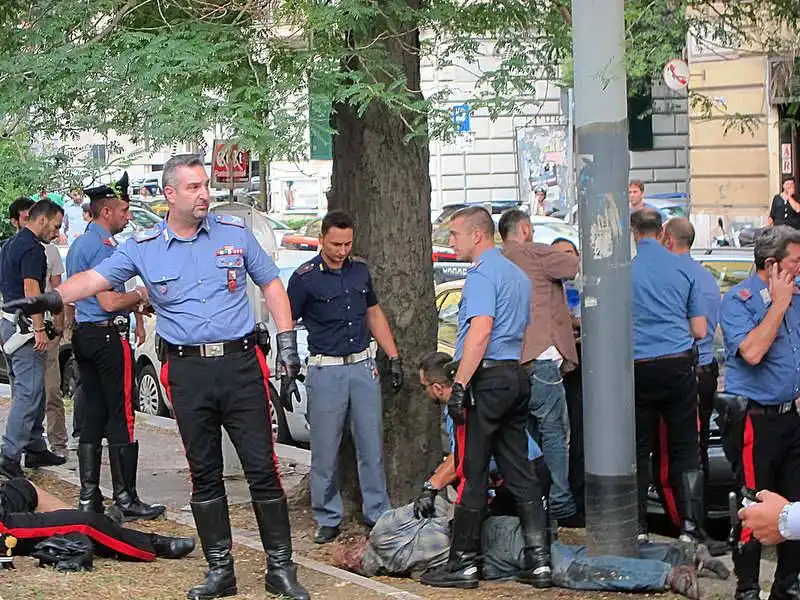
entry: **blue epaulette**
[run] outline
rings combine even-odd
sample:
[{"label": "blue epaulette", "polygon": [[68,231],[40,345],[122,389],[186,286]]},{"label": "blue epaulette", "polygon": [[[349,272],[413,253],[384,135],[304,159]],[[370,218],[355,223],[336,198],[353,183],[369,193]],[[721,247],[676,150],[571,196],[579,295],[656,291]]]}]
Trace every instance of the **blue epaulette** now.
[{"label": "blue epaulette", "polygon": [[160,235],[161,231],[158,226],[154,226],[154,227],[144,230],[137,231],[133,233],[133,238],[137,243],[141,243],[147,241],[152,240],[156,238]]},{"label": "blue epaulette", "polygon": [[367,264],[367,260],[365,258],[358,256],[351,256],[351,260],[358,263]]},{"label": "blue epaulette", "polygon": [[217,222],[224,225],[229,225],[244,228],[246,224],[245,223],[244,219],[233,215],[218,214],[216,217]]},{"label": "blue epaulette", "polygon": [[[304,275],[312,271],[316,268],[314,261],[308,261],[297,268],[296,273],[299,277],[300,276]],[[322,266],[320,262],[320,269]]]}]

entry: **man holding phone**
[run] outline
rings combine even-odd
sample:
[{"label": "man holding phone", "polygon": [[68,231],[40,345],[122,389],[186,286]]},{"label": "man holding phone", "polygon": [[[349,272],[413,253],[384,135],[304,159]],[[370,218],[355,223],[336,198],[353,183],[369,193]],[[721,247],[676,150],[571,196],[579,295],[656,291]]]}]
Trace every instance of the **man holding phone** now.
[{"label": "man holding phone", "polygon": [[[723,299],[720,311],[720,323],[724,336],[726,359],[726,392],[746,399],[746,409],[741,427],[724,431],[730,445],[740,450],[740,459],[735,461],[739,483],[752,490],[774,490],[791,501],[800,501],[800,416],[796,405],[800,393],[800,298],[795,282],[800,270],[800,232],[786,226],[777,226],[768,230],[757,239],[754,250],[756,273],[731,289]],[[733,555],[737,584],[735,600],[757,600],[759,596],[759,570],[761,547],[745,517],[738,546]],[[800,542],[788,541],[777,546],[778,561],[770,598],[781,600],[797,597],[797,580],[800,573]]]}]

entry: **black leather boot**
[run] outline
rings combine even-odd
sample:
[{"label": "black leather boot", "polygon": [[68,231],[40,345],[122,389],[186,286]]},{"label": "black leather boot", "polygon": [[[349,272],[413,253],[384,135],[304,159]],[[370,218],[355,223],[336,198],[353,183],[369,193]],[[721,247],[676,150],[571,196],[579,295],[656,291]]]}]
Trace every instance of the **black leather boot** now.
[{"label": "black leather boot", "polygon": [[195,523],[200,539],[205,557],[209,566],[204,583],[190,589],[187,593],[188,600],[209,600],[215,598],[236,595],[237,591],[233,556],[231,555],[232,539],[229,517],[227,498],[223,497],[204,502],[192,502],[191,506]]},{"label": "black leather boot", "polygon": [[797,573],[785,575],[776,572],[769,596],[769,600],[800,600],[800,586]]},{"label": "black leather boot", "polygon": [[156,556],[160,558],[171,559],[180,559],[191,553],[195,549],[196,543],[195,538],[188,538],[164,536],[157,534],[150,534],[151,542],[154,548]]},{"label": "black leather boot", "polygon": [[109,445],[109,459],[111,470],[113,488],[114,504],[118,506],[127,520],[149,520],[157,518],[164,514],[166,507],[159,504],[150,505],[141,501],[138,496],[136,486],[139,446],[137,441],[132,443]]},{"label": "black leather boot", "polygon": [[759,580],[760,572],[761,544],[754,540],[752,540],[733,550],[732,556],[734,565],[734,572],[737,579],[735,595],[735,600],[759,600],[760,588]]},{"label": "black leather boot", "polygon": [[252,502],[263,546],[267,555],[267,569],[265,575],[265,589],[269,593],[294,600],[309,600],[309,593],[298,583],[296,575],[297,568],[292,559],[292,544],[288,508],[285,496],[276,499]]},{"label": "black leather boot", "polygon": [[705,545],[712,556],[721,556],[727,553],[727,543],[713,539],[705,532],[703,524],[705,519],[704,500],[705,487],[703,470],[686,470],[682,475],[683,490],[683,519],[681,531],[681,538]]},{"label": "black leather boot", "polygon": [[77,450],[78,462],[78,469],[81,487],[78,510],[85,512],[94,512],[102,514],[104,512],[103,497],[99,488],[102,450],[102,445],[91,443],[80,443]]},{"label": "black leather boot", "polygon": [[483,516],[483,511],[470,509],[460,506],[456,506],[452,526],[452,540],[448,562],[442,567],[426,571],[422,576],[420,582],[433,587],[471,589],[478,587],[480,574],[478,564]]},{"label": "black leather boot", "polygon": [[552,583],[550,527],[548,515],[543,499],[519,504],[517,508],[521,526],[524,544],[522,570],[516,579],[521,582],[529,584],[536,588],[543,588],[552,587]]}]

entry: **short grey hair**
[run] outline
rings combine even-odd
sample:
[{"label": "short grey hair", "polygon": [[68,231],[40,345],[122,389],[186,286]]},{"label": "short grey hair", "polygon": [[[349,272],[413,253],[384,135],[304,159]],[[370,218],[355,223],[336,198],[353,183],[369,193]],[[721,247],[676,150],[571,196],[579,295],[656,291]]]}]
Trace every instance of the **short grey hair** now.
[{"label": "short grey hair", "polygon": [[191,154],[183,154],[174,156],[168,160],[164,166],[162,177],[162,190],[169,186],[174,187],[177,183],[177,171],[179,167],[194,167],[198,166],[205,167],[203,160],[199,155]]},{"label": "short grey hair", "polygon": [[790,244],[795,244],[800,245],[800,231],[785,225],[778,225],[767,229],[762,232],[755,242],[754,253],[755,265],[758,270],[763,270],[767,259],[773,258],[779,261],[783,260],[788,254],[788,248]]}]

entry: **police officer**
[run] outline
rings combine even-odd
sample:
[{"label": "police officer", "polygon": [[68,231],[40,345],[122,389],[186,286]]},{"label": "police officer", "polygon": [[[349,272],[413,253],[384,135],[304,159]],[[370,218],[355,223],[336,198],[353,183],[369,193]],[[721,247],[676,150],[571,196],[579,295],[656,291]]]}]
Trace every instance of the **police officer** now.
[{"label": "police officer", "polygon": [[448,411],[456,426],[456,468],[460,480],[452,526],[452,540],[448,562],[443,567],[427,571],[420,580],[424,584],[437,587],[475,588],[479,580],[478,557],[481,546],[481,531],[487,494],[489,459],[492,454],[509,490],[515,498],[525,544],[521,580],[536,587],[550,587],[552,583],[549,531],[543,488],[529,465],[526,427],[530,386],[526,373],[520,365],[522,338],[530,316],[531,283],[523,271],[504,257],[494,244],[494,224],[490,214],[482,207],[469,207],[455,213],[450,220],[450,245],[461,260],[474,262],[467,273],[459,309],[457,341],[455,359],[460,361],[448,402]]},{"label": "police officer", "polygon": [[[0,322],[0,341],[3,345],[10,378],[13,383],[13,400],[7,421],[0,459],[0,473],[8,477],[21,477],[23,473],[20,464],[21,454],[25,453],[25,467],[32,468],[65,464],[66,459],[56,455],[49,450],[44,439],[46,353],[49,340],[43,316],[39,314],[32,316],[33,333],[21,346],[11,349],[17,340],[24,341],[15,322],[14,310],[3,312]],[[35,297],[45,292],[47,265],[44,244],[50,243],[57,236],[63,220],[63,209],[52,201],[44,200],[29,207],[27,223],[4,244],[0,258],[0,290],[5,302]]]},{"label": "police officer", "polygon": [[[77,452],[81,485],[79,510],[103,512],[103,499],[99,487],[103,436],[108,438],[109,465],[111,469],[114,502],[127,519],[152,519],[161,516],[165,510],[164,505],[150,505],[139,500],[136,486],[139,447],[134,438],[133,355],[128,337],[130,312],[146,300],[146,290],[142,288],[126,293],[123,285],[116,285],[112,291],[106,291],[76,303],[76,321],[72,342],[83,388],[82,428]],[[123,230],[130,219],[127,172],[114,187],[104,185],[84,190],[89,199],[94,220],[87,226],[84,234],[74,240],[67,255],[67,273],[72,275],[93,269],[115,252],[117,244],[113,236]]]},{"label": "police officer", "polygon": [[637,469],[640,537],[647,538],[646,514],[650,456],[659,461],[652,471],[658,474],[666,510],[673,522],[680,525],[682,533],[696,539],[703,538],[702,486],[692,488],[698,495],[692,497],[684,491],[684,477],[698,477],[699,459],[697,421],[697,387],[694,350],[695,341],[704,338],[708,330],[702,292],[693,269],[686,260],[671,253],[661,244],[662,220],[659,211],[643,208],[631,214],[631,227],[637,246],[637,254],[632,262],[633,340],[637,445]]},{"label": "police officer", "polygon": [[380,516],[391,507],[387,494],[383,460],[383,428],[380,386],[374,353],[370,347],[370,333],[390,358],[393,388],[397,391],[402,386],[403,376],[401,360],[386,318],[378,302],[367,265],[363,260],[351,257],[354,224],[351,217],[342,211],[331,211],[321,220],[320,255],[300,266],[289,281],[288,290],[294,320],[302,319],[309,334],[308,340],[310,356],[306,383],[311,427],[311,486],[312,508],[318,527],[314,542],[327,543],[338,537],[343,508],[337,480],[339,449],[345,424],[349,417],[357,454],[359,479],[363,501],[362,511],[365,524],[371,528]]},{"label": "police officer", "polygon": [[138,275],[144,280],[156,315],[163,361],[161,377],[173,405],[191,473],[193,486],[191,507],[209,568],[204,582],[188,591],[189,600],[203,600],[237,593],[227,499],[222,474],[221,424],[227,430],[242,462],[267,558],[266,591],[299,600],[308,600],[309,594],[297,583],[292,551],[288,509],[277,469],[269,418],[268,366],[261,346],[257,342],[256,325],[246,290],[248,274],[260,288],[280,332],[277,336],[279,360],[286,373],[284,385],[292,385],[300,366],[288,299],[278,276],[278,269],[240,218],[209,214],[209,182],[202,159],[191,154],[170,158],[163,170],[163,186],[170,210],[166,219],[150,230],[138,232],[105,261],[93,269],[72,277],[54,292],[12,305],[33,312],[92,296]]},{"label": "police officer", "polygon": [[698,355],[696,369],[698,388],[698,407],[700,434],[699,438],[702,473],[688,472],[686,480],[690,497],[697,498],[706,487],[709,472],[708,449],[710,430],[710,421],[719,372],[719,367],[712,351],[713,342],[717,327],[721,293],[715,278],[706,268],[692,258],[690,252],[695,236],[694,227],[688,219],[681,217],[673,217],[664,226],[663,242],[666,248],[683,259],[687,267],[694,275],[702,295],[705,308],[705,316],[707,324],[707,333],[697,344]]},{"label": "police officer", "polygon": [[[756,241],[754,251],[756,273],[731,289],[722,300],[720,322],[724,337],[727,369],[725,379],[726,392],[742,398],[746,405],[741,428],[725,428],[724,436],[733,436],[741,457],[736,463],[739,482],[754,491],[771,489],[793,502],[800,500],[800,421],[796,401],[800,395],[800,302],[795,281],[800,271],[800,232],[786,226],[776,226],[766,230]],[[756,600],[759,596],[760,543],[753,539],[751,530],[742,529],[739,547],[733,553],[737,581],[736,600]],[[797,582],[800,571],[800,542],[788,541],[777,545],[777,566],[770,598],[776,600],[798,597]]]}]

